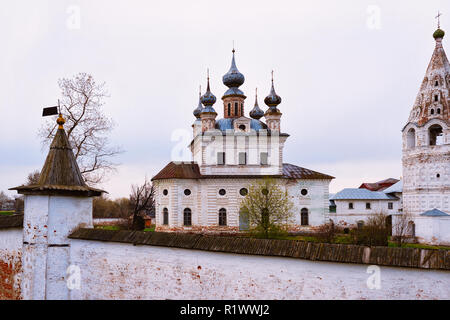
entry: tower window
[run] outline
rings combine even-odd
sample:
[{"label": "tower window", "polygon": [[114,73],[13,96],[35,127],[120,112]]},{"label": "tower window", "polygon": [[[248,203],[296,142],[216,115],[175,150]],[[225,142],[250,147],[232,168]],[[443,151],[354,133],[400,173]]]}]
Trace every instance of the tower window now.
[{"label": "tower window", "polygon": [[433,146],[434,145],[442,145],[443,143],[443,131],[441,126],[436,124],[430,127],[428,131],[429,133],[429,144]]},{"label": "tower window", "polygon": [[221,208],[219,211],[219,226],[226,226],[227,224],[227,217],[226,210],[225,208]]},{"label": "tower window", "polygon": [[306,196],[308,194],[308,190],[306,189],[302,189],[301,191],[301,195]]},{"label": "tower window", "polygon": [[244,115],[244,110],[243,103],[241,103],[241,116]]},{"label": "tower window", "polygon": [[238,114],[238,104],[236,101],[235,106],[235,110],[234,111],[236,117]]},{"label": "tower window", "polygon": [[166,196],[168,195],[168,190],[166,189],[163,190],[163,195]]},{"label": "tower window", "polygon": [[431,112],[430,112],[432,116],[434,113],[434,109],[431,109]]},{"label": "tower window", "polygon": [[239,128],[240,130],[245,131],[246,127],[245,125],[240,125]]},{"label": "tower window", "polygon": [[225,152],[218,152],[217,155],[217,164],[220,165],[225,165]]},{"label": "tower window", "polygon": [[185,189],[184,192],[185,195],[187,196],[191,195],[191,190],[189,189]]},{"label": "tower window", "polygon": [[240,152],[239,155],[239,165],[245,165],[247,164],[246,157],[247,159],[246,155],[246,152]]},{"label": "tower window", "polygon": [[439,101],[439,96],[437,95],[436,94],[434,98],[436,103],[437,102]]},{"label": "tower window", "polygon": [[439,82],[437,80],[435,83],[436,88],[438,85],[439,87]]},{"label": "tower window", "polygon": [[231,105],[232,104],[228,103],[227,114],[229,116],[231,116]]},{"label": "tower window", "polygon": [[416,142],[416,136],[414,128],[412,128],[408,130],[407,135],[407,147],[408,149],[415,148]]},{"label": "tower window", "polygon": [[261,152],[260,155],[260,164],[263,165],[268,165],[268,153],[266,152]]},{"label": "tower window", "polygon": [[437,114],[440,114],[441,112],[440,108],[437,109]]},{"label": "tower window", "polygon": [[241,188],[239,192],[241,196],[246,196],[248,194],[248,190],[245,188]]},{"label": "tower window", "polygon": [[440,178],[440,174],[438,173],[436,176],[436,178]]},{"label": "tower window", "polygon": [[220,195],[223,196],[226,194],[226,190],[224,189],[220,189],[219,192]]}]

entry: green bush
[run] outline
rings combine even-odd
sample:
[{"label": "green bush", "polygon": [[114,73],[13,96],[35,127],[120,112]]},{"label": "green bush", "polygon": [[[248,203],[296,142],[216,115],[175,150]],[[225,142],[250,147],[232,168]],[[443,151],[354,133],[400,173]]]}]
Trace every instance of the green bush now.
[{"label": "green bush", "polygon": [[388,241],[390,233],[390,229],[386,224],[386,215],[382,213],[378,213],[368,218],[366,223],[362,227],[355,229],[351,230],[352,241],[354,244],[368,246],[388,246]]}]

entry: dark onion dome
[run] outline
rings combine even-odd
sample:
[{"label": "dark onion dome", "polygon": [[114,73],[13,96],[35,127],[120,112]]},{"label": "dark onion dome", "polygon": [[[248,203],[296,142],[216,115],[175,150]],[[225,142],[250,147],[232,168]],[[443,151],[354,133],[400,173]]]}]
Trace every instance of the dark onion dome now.
[{"label": "dark onion dome", "polygon": [[199,93],[199,100],[197,108],[193,111],[193,115],[197,118],[200,118],[200,114],[201,114],[203,108],[201,100],[201,90]]},{"label": "dark onion dome", "polygon": [[223,83],[230,89],[225,92],[224,97],[231,95],[238,95],[243,96],[245,97],[243,92],[239,89],[237,88],[240,86],[245,82],[245,78],[243,74],[239,72],[239,71],[236,66],[235,59],[235,51],[233,48],[232,53],[233,53],[231,66],[229,70],[223,77]]},{"label": "dark onion dome", "polygon": [[444,38],[445,34],[445,33],[442,29],[438,28],[434,33],[433,35],[434,39]]},{"label": "dark onion dome", "polygon": [[212,106],[216,101],[216,97],[212,94],[210,90],[209,77],[209,70],[208,72],[207,85],[207,89],[205,93],[201,98],[201,102],[205,107]]},{"label": "dark onion dome", "polygon": [[260,109],[258,104],[257,97],[257,90],[256,88],[255,103],[254,108],[251,110],[249,114],[251,118],[258,120],[264,116],[264,111]]},{"label": "dark onion dome", "polygon": [[280,104],[282,100],[281,97],[276,94],[274,87],[273,76],[273,71],[272,73],[272,85],[270,93],[264,100],[265,104],[271,108],[276,108]]}]

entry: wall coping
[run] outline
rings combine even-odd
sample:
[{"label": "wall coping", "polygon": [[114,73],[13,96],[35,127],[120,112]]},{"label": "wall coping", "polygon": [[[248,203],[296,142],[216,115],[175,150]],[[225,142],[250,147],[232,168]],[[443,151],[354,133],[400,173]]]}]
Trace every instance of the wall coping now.
[{"label": "wall coping", "polygon": [[187,249],[240,254],[285,257],[322,261],[363,264],[371,264],[398,267],[405,267],[450,270],[450,250],[444,250],[409,248],[369,247],[355,245],[318,243],[290,240],[266,239],[258,239],[233,236],[222,236],[198,234],[157,232],[149,232],[125,230],[110,230],[86,228],[81,228],[72,233],[69,239],[125,243],[136,245],[145,245]]}]

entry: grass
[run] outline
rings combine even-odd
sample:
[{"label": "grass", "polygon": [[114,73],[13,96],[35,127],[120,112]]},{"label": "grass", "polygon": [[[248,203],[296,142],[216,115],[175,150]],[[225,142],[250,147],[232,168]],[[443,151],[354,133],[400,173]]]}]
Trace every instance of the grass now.
[{"label": "grass", "polygon": [[[111,230],[126,230],[118,226],[111,225],[107,225],[105,226],[95,226],[96,229]],[[153,225],[149,228],[147,228],[142,231],[146,232],[154,232],[155,230],[155,225]]]},{"label": "grass", "polygon": [[[405,248],[410,248],[429,249],[435,249],[446,250],[450,250],[450,247],[444,246],[437,246],[422,244],[408,243],[406,243],[401,246]],[[388,246],[391,247],[399,247],[398,244],[390,240]]]},{"label": "grass", "polygon": [[2,215],[9,216],[14,215],[15,211],[0,211],[0,215]]}]

